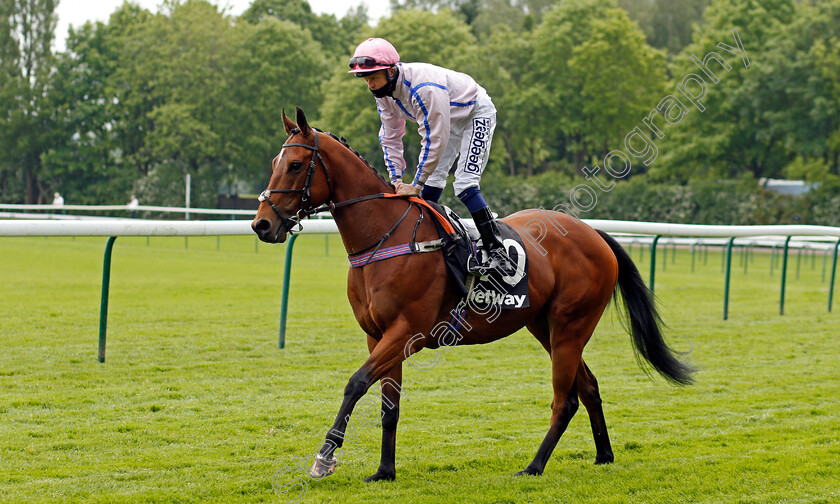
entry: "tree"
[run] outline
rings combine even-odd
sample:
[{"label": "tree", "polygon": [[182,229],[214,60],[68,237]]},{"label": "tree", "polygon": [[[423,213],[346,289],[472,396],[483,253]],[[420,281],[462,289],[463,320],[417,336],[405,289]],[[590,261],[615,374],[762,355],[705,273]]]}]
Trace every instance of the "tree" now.
[{"label": "tree", "polygon": [[0,194],[5,199],[13,201],[22,199],[28,203],[40,202],[51,188],[49,183],[42,175],[42,155],[49,146],[47,134],[53,127],[53,114],[46,97],[50,84],[53,55],[51,47],[56,24],[54,0],[0,0],[0,27],[3,31],[0,35],[0,46],[3,50],[0,57],[0,140]]},{"label": "tree", "polygon": [[310,32],[311,36],[322,46],[322,50],[329,54],[341,54],[352,49],[357,33],[366,26],[368,20],[366,9],[361,5],[352,11],[339,21],[331,14],[325,14],[317,15],[313,13],[310,4],[305,0],[254,0],[249,7],[240,17],[251,24],[257,24],[263,20],[271,18],[284,21],[288,21]]},{"label": "tree", "polygon": [[546,145],[561,157],[573,153],[575,166],[579,169],[615,145],[620,145],[625,135],[631,131],[643,112],[654,106],[660,97],[666,81],[663,54],[646,45],[643,33],[612,0],[568,0],[547,13],[533,34],[534,43],[527,82],[536,89],[533,95],[539,115],[531,119],[541,122]]},{"label": "tree", "polygon": [[335,59],[329,59],[307,30],[286,21],[268,18],[255,25],[237,26],[237,55],[232,70],[232,86],[229,97],[234,123],[236,145],[231,147],[233,164],[238,179],[254,181],[264,185],[270,172],[270,161],[279,152],[286,135],[280,115],[282,109],[291,110],[297,105],[306,110],[313,123],[318,124],[317,112],[324,98],[322,86],[337,63]]},{"label": "tree", "polygon": [[85,24],[77,30],[71,30],[67,40],[67,52],[57,55],[53,81],[49,96],[55,111],[55,126],[50,132],[50,148],[44,155],[44,173],[61,188],[61,192],[79,204],[120,203],[127,200],[136,173],[120,165],[114,131],[114,110],[111,106],[113,93],[109,84],[118,57],[107,25],[98,22]]},{"label": "tree", "polygon": [[[660,147],[661,157],[652,171],[657,177],[683,182],[693,178],[734,178],[747,171],[755,177],[780,175],[783,167],[792,157],[785,145],[787,136],[776,112],[789,107],[798,108],[796,94],[780,90],[802,79],[792,74],[782,47],[788,43],[780,38],[795,17],[796,9],[793,0],[777,0],[771,1],[739,0],[713,2],[705,12],[703,25],[695,32],[693,41],[673,60],[672,73],[677,84],[692,73],[704,79],[707,84],[702,113],[697,106],[687,105],[690,110],[680,124],[670,127]],[[722,57],[728,67],[710,58],[707,65],[720,81],[715,83],[692,60],[692,55],[701,61],[714,52]],[[734,55],[717,44],[722,43],[732,48],[738,45],[733,30],[737,33],[746,54],[739,57],[740,49]],[[696,84],[691,84],[695,93],[701,89]],[[753,65],[756,60],[762,63]]]},{"label": "tree", "polygon": [[671,55],[676,54],[692,40],[693,25],[702,23],[703,14],[709,3],[709,0],[654,0],[651,11],[650,28],[648,32],[648,41],[654,47],[667,50]]},{"label": "tree", "polygon": [[504,146],[506,170],[510,175],[517,175],[519,166],[525,165],[526,176],[533,175],[538,164],[549,157],[550,153],[546,148],[543,132],[545,114],[540,105],[547,101],[546,97],[541,97],[537,94],[545,90],[540,86],[534,86],[532,81],[527,78],[533,43],[530,37],[524,36],[505,25],[497,25],[482,45],[482,60],[485,64],[476,77],[483,83],[497,108],[497,126],[493,146]]},{"label": "tree", "polygon": [[445,9],[448,9],[460,15],[467,25],[471,25],[482,9],[482,0],[391,0],[391,10],[395,14],[401,11],[423,11],[438,12]]},{"label": "tree", "polygon": [[800,32],[804,35],[809,34],[815,39],[808,51],[818,77],[813,76],[807,80],[817,92],[805,98],[815,98],[811,101],[813,107],[808,115],[817,126],[818,134],[810,136],[811,142],[823,140],[824,149],[819,145],[804,154],[822,158],[823,164],[828,166],[832,174],[840,176],[840,0],[832,0],[818,3],[812,7],[804,3],[798,6],[814,20]]}]

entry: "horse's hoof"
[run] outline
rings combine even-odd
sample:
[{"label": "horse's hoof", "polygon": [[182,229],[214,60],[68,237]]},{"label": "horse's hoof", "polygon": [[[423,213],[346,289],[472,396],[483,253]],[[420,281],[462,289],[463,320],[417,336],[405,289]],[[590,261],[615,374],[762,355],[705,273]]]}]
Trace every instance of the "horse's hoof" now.
[{"label": "horse's hoof", "polygon": [[614,462],[614,457],[612,453],[608,453],[610,454],[596,456],[595,463],[595,465],[600,465],[609,464]]},{"label": "horse's hoof", "polygon": [[395,472],[392,472],[380,470],[374,474],[365,478],[364,481],[366,483],[378,481],[394,481],[396,477]]},{"label": "horse's hoof", "polygon": [[334,457],[328,458],[324,457],[317,453],[312,467],[309,471],[309,476],[315,479],[320,479],[334,473],[337,465],[337,459]]},{"label": "horse's hoof", "polygon": [[542,474],[542,471],[538,471],[529,466],[525,468],[525,469],[514,474],[514,476],[538,476]]}]

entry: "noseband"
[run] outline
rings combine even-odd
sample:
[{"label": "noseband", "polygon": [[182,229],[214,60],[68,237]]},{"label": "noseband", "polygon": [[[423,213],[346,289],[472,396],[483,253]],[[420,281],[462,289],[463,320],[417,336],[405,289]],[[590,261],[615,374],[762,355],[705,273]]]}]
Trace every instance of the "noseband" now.
[{"label": "noseband", "polygon": [[[328,168],[319,152],[318,141],[318,131],[314,129],[314,146],[301,143],[287,143],[282,145],[281,149],[287,147],[301,147],[311,150],[312,153],[304,186],[302,189],[266,189],[259,195],[258,200],[267,202],[275,213],[281,220],[284,226],[290,234],[302,231],[301,221],[307,217],[331,209],[330,205],[326,204],[316,207],[310,205],[311,193],[311,186],[317,166],[317,160],[321,162],[330,192],[332,188]],[[271,200],[270,196],[275,193],[301,193],[301,207],[293,218],[285,217]],[[291,130],[292,135],[300,133],[298,127]],[[295,225],[300,228],[295,230]]]}]

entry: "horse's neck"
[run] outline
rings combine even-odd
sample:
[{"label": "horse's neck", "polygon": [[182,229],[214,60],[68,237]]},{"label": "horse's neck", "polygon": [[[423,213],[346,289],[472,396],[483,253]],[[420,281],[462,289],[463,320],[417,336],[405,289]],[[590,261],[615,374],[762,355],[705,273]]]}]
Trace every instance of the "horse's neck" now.
[{"label": "horse's neck", "polygon": [[[348,253],[358,252],[378,242],[390,229],[405,210],[405,205],[391,199],[379,198],[354,203],[336,210],[332,212],[346,249]],[[352,156],[330,163],[330,168],[336,166],[335,174],[331,174],[333,188],[332,201],[338,203],[390,191],[388,187],[378,175],[359,158],[348,151]]]}]

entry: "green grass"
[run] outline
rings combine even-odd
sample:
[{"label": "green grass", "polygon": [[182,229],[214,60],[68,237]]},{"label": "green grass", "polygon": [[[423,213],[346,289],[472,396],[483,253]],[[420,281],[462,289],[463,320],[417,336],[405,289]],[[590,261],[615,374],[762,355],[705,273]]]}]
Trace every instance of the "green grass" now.
[{"label": "green grass", "polygon": [[[435,369],[421,371],[405,366],[397,458],[398,481],[364,484],[361,479],[375,471],[379,458],[379,428],[357,423],[357,440],[345,444],[337,474],[316,483],[296,472],[281,472],[313,454],[334,419],[346,381],[367,356],[365,341],[352,316],[345,292],[347,264],[338,237],[332,236],[327,257],[323,236],[302,236],[296,245],[286,350],[276,349],[284,247],[258,245],[249,237],[189,238],[151,238],[119,238],[114,248],[106,363],[96,361],[101,273],[105,239],[0,238],[0,502],[285,502],[272,488],[273,474],[281,485],[296,476],[307,483],[306,503],[509,503],[576,502],[713,503],[838,502],[840,494],[840,306],[826,313],[827,284],[820,281],[822,258],[803,260],[799,280],[795,279],[796,255],[791,256],[785,316],[778,315],[779,269],[769,276],[769,254],[756,253],[747,274],[734,256],[730,320],[722,321],[723,278],[719,253],[713,252],[690,273],[690,253],[683,249],[656,274],[656,290],[673,345],[701,370],[693,387],[675,388],[640,371],[613,309],[609,310],[584,354],[599,381],[616,460],[611,466],[593,466],[594,447],[584,409],[573,419],[541,477],[513,478],[531,459],[548,427],[551,394],[549,360],[539,344],[525,331],[490,345],[450,349]],[[647,252],[639,268],[647,279]]]}]

